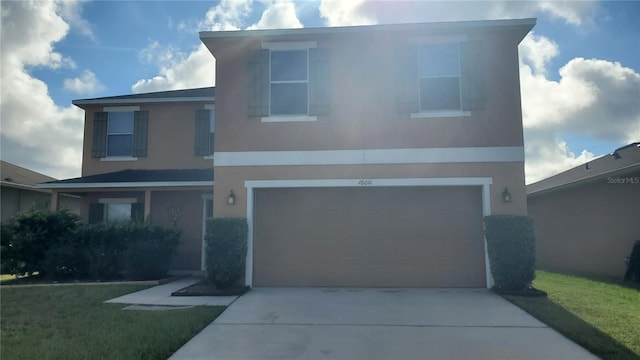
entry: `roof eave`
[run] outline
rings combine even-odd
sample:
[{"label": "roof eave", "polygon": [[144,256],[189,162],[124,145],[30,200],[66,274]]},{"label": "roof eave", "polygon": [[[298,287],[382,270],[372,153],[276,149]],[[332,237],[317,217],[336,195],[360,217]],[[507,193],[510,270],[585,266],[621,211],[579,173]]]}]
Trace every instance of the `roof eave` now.
[{"label": "roof eave", "polygon": [[215,102],[215,97],[173,97],[169,98],[143,98],[121,99],[108,98],[88,99],[73,100],[72,104],[81,108],[84,106],[99,105],[125,105],[149,103],[165,103],[188,102]]},{"label": "roof eave", "polygon": [[634,164],[602,174],[597,175],[590,177],[584,178],[556,186],[533,191],[531,192],[527,191],[527,196],[539,196],[545,194],[570,188],[593,182],[610,177],[624,175],[636,171],[640,171],[640,163]]},{"label": "roof eave", "polygon": [[239,30],[227,31],[203,31],[198,34],[201,40],[213,38],[244,37],[270,37],[275,36],[298,35],[337,34],[365,31],[416,30],[435,31],[449,29],[497,28],[502,27],[515,27],[519,26],[525,29],[523,36],[535,26],[536,22],[536,18],[525,18],[521,19],[489,20],[445,22],[416,23],[396,24],[370,25],[335,27],[325,27],[282,29]]},{"label": "roof eave", "polygon": [[90,183],[43,183],[37,184],[37,188],[42,189],[73,189],[84,190],[94,188],[131,188],[160,187],[190,187],[213,186],[215,181],[148,181],[146,182],[112,182]]}]

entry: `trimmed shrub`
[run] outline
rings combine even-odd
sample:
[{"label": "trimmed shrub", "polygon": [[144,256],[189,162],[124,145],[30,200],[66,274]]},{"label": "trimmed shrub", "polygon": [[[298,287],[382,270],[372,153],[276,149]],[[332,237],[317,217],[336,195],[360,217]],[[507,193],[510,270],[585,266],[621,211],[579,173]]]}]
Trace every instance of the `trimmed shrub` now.
[{"label": "trimmed shrub", "polygon": [[627,261],[627,269],[625,274],[624,279],[628,281],[632,281],[640,283],[640,240],[635,242],[632,251]]},{"label": "trimmed shrub", "polygon": [[84,251],[83,255],[86,259],[88,265],[85,273],[79,275],[89,279],[110,280],[123,278],[123,273],[124,263],[123,259],[126,248],[125,240],[118,230],[116,224],[93,224],[81,227],[78,231],[79,233],[77,237],[82,244]]},{"label": "trimmed shrub", "polygon": [[[11,257],[7,260],[13,265],[12,274],[31,274],[38,271],[41,276],[49,278],[61,278],[72,277],[82,270],[84,265],[76,237],[76,231],[80,225],[80,220],[78,216],[65,210],[53,211],[39,209],[21,213],[12,219],[10,226],[11,235],[7,247],[12,249],[6,254]],[[3,252],[3,263],[6,256]]]},{"label": "trimmed shrub", "polygon": [[535,276],[535,239],[532,219],[526,216],[504,215],[485,216],[485,235],[491,270],[494,278],[496,288],[508,290],[522,290],[528,288]]},{"label": "trimmed shrub", "polygon": [[116,225],[117,233],[120,233],[126,245],[124,256],[124,274],[129,279],[141,280],[156,279],[166,276],[168,272],[180,238],[180,232],[178,229],[168,228],[147,223],[143,223],[128,222]]},{"label": "trimmed shrub", "polygon": [[0,273],[5,274],[18,274],[21,270],[21,261],[19,256],[18,256],[13,238],[13,232],[12,227],[8,224],[0,224],[0,254],[1,258],[0,267]]},{"label": "trimmed shrub", "polygon": [[206,238],[206,268],[208,280],[220,288],[228,288],[239,284],[244,273],[246,260],[247,246],[248,226],[246,218],[216,218],[207,220]]}]

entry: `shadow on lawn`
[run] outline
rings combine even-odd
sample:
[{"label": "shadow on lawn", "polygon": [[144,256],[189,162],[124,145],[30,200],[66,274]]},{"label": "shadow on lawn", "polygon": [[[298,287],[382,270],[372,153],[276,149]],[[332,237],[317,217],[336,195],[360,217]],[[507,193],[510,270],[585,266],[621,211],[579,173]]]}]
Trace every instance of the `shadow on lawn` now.
[{"label": "shadow on lawn", "polygon": [[545,297],[525,297],[504,295],[503,297],[562,334],[599,357],[606,360],[636,360],[640,358],[638,354],[635,353],[625,346],[605,333],[599,330],[559,305]]}]

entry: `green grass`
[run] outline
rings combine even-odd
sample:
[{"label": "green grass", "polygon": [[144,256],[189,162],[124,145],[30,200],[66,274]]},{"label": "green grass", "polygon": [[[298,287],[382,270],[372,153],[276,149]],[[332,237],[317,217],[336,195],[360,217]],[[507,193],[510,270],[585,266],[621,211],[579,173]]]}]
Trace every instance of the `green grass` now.
[{"label": "green grass", "polygon": [[196,307],[188,309],[163,311],[125,311],[122,304],[106,304],[102,301],[145,288],[138,285],[70,285],[64,286],[13,287],[1,286],[0,320],[0,359],[165,359],[219,315],[225,307]]},{"label": "green grass", "polygon": [[609,282],[553,273],[537,271],[533,287],[548,292],[548,298],[532,298],[512,296],[504,296],[509,300],[537,318],[603,359],[640,359],[640,292],[637,287],[623,284],[619,281]]}]

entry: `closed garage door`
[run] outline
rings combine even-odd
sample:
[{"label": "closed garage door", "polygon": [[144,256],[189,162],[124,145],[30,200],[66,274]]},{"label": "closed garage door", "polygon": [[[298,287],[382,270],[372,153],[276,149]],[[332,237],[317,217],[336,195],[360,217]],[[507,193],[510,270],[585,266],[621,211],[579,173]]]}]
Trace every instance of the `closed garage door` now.
[{"label": "closed garage door", "polygon": [[481,195],[480,187],[439,187],[310,188],[260,189],[255,190],[254,227],[254,286],[344,286],[367,287],[485,287],[485,274]]}]

